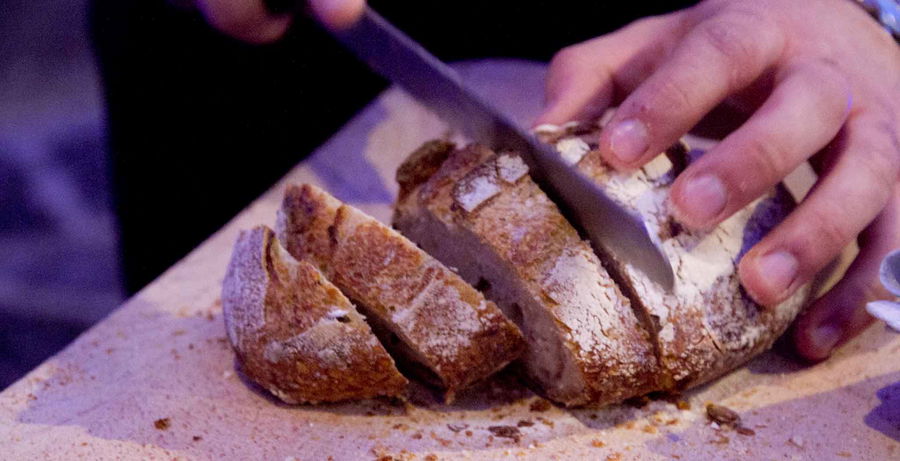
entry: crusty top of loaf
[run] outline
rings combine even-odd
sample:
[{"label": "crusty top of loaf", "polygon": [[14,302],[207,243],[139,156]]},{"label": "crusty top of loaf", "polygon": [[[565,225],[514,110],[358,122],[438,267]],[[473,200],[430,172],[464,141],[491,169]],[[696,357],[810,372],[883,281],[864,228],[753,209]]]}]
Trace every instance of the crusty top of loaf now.
[{"label": "crusty top of loaf", "polygon": [[671,216],[668,199],[669,189],[677,174],[690,157],[682,147],[676,146],[666,155],[661,155],[640,169],[628,172],[614,171],[603,162],[596,147],[601,124],[592,122],[556,128],[549,126],[540,127],[539,135],[556,146],[564,158],[603,185],[609,195],[642,216],[652,238],[668,257],[676,274],[676,283],[672,294],[668,293],[631,265],[621,262],[613,263],[629,285],[627,292],[647,310],[656,324],[656,334],[664,365],[671,379],[681,387],[705,381],[733,368],[771,345],[798,313],[808,296],[808,286],[801,289],[791,298],[774,308],[764,309],[753,302],[740,287],[737,264],[741,256],[792,209],[793,201],[782,187],[776,188],[753,202],[708,232],[690,231],[681,227]]},{"label": "crusty top of loaf", "polygon": [[432,370],[447,389],[447,398],[451,399],[457,390],[496,371],[520,355],[525,345],[517,327],[502,315],[500,310],[457,275],[400,234],[354,208],[344,204],[314,185],[288,186],[279,219],[279,231],[291,253],[314,261],[339,288],[398,337],[415,356],[411,357]]},{"label": "crusty top of loaf", "polygon": [[396,369],[393,362],[351,303],[308,262],[294,260],[279,243],[270,229],[261,226],[249,231],[242,231],[237,240],[223,285],[223,307],[228,336],[241,362],[243,371],[252,379],[286,402],[312,402],[367,398],[379,395],[396,396],[404,394],[407,382]]}]

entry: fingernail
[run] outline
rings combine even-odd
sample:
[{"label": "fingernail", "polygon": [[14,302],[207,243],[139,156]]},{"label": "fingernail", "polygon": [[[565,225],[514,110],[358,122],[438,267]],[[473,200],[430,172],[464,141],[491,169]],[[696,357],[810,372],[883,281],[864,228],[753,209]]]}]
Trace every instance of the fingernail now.
[{"label": "fingernail", "polygon": [[610,148],[613,155],[623,162],[630,163],[636,160],[644,154],[649,147],[648,132],[645,124],[635,119],[629,119],[618,123],[612,128],[610,138]]},{"label": "fingernail", "polygon": [[779,250],[767,254],[761,257],[757,263],[757,270],[765,286],[766,291],[777,296],[785,292],[793,282],[797,275],[799,264],[797,260],[791,253]]},{"label": "fingernail", "polygon": [[706,223],[719,215],[726,206],[727,198],[725,186],[719,178],[713,175],[702,175],[689,179],[682,189],[678,206],[678,213],[694,223]]},{"label": "fingernail", "polygon": [[842,331],[837,327],[830,323],[824,323],[812,329],[809,334],[809,340],[813,349],[820,353],[822,358],[827,357],[831,352],[842,336]]}]

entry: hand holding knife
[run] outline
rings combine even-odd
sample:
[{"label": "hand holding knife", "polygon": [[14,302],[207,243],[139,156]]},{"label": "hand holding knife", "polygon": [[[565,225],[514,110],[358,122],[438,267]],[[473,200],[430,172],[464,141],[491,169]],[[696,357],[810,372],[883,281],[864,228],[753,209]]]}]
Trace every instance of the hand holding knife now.
[{"label": "hand holding knife", "polygon": [[597,249],[601,248],[617,260],[633,265],[670,293],[674,284],[674,274],[667,258],[651,239],[642,219],[609,197],[593,180],[566,163],[554,148],[544,144],[466,86],[456,72],[386,20],[360,0],[333,3],[325,1],[299,2],[295,0],[263,0],[272,18],[287,17],[288,13],[309,7],[311,11],[333,36],[373,70],[399,86],[454,127],[470,138],[497,151],[512,151],[518,153],[529,166],[531,177],[557,205],[572,224]]},{"label": "hand holding knife", "polygon": [[405,90],[451,125],[473,139],[498,151],[508,150],[519,153],[528,165],[532,177],[558,205],[570,220],[594,245],[611,253],[615,258],[633,265],[670,292],[674,283],[674,276],[668,259],[653,243],[642,220],[613,200],[589,178],[567,164],[553,148],[541,142],[468,88],[456,72],[392,25],[367,6],[361,17],[353,24],[333,31],[336,38],[374,70]]}]

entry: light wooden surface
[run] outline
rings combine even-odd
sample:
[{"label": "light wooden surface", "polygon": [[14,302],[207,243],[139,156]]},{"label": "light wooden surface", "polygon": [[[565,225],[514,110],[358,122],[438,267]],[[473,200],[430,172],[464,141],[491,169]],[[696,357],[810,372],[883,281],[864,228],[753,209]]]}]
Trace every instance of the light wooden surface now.
[{"label": "light wooden surface", "polygon": [[[388,454],[398,459],[799,459],[900,459],[900,338],[878,324],[839,351],[830,361],[813,367],[803,367],[776,353],[767,353],[715,383],[685,395],[693,406],[687,411],[661,400],[640,408],[625,405],[598,410],[532,409],[540,399],[504,375],[463,395],[457,404],[442,407],[422,391],[407,405],[381,401],[312,407],[280,405],[242,380],[234,366],[234,356],[226,340],[218,297],[221,281],[237,231],[261,223],[272,224],[284,182],[314,182],[386,222],[396,187],[392,176],[400,159],[424,140],[445,134],[445,126],[399,91],[387,91],[288,176],[177,265],[66,349],[0,394],[0,459],[329,459],[374,459]],[[493,61],[460,66],[465,75],[489,97],[525,123],[539,109],[543,68],[535,64]],[[737,410],[756,436],[716,431],[705,419],[703,405],[710,400]],[[521,439],[498,437],[490,426],[517,426]]]}]

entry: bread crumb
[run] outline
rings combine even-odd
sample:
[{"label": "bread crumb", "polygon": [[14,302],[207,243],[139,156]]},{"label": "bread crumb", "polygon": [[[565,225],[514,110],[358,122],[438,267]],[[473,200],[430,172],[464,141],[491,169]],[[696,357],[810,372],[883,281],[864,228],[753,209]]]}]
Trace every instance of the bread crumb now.
[{"label": "bread crumb", "polygon": [[591,446],[598,448],[602,448],[603,447],[607,445],[602,441],[598,439],[593,439],[591,442]]},{"label": "bread crumb", "polygon": [[658,433],[658,429],[655,426],[648,424],[643,427],[643,432],[651,434],[655,434]]},{"label": "bread crumb", "polygon": [[457,433],[469,427],[469,425],[465,423],[451,423],[446,425],[451,432]]},{"label": "bread crumb", "polygon": [[852,453],[846,451],[842,451],[837,453],[837,456],[848,458],[852,457]]},{"label": "bread crumb", "polygon": [[159,430],[165,430],[169,429],[171,425],[170,418],[161,418],[154,421],[154,427]]},{"label": "bread crumb", "polygon": [[799,436],[793,436],[787,441],[791,444],[797,447],[798,448],[804,448],[804,440]]},{"label": "bread crumb", "polygon": [[531,403],[529,407],[530,411],[535,412],[543,412],[547,411],[552,408],[552,404],[547,400],[543,399],[539,399]]},{"label": "bread crumb", "polygon": [[514,440],[517,444],[520,441],[522,436],[520,430],[514,426],[502,425],[496,426],[489,426],[488,429],[489,431],[498,437],[506,438]]},{"label": "bread crumb", "polygon": [[741,425],[741,419],[738,413],[724,406],[717,405],[709,402],[706,406],[706,413],[709,420],[720,424],[735,427]]},{"label": "bread crumb", "polygon": [[691,406],[689,402],[685,400],[681,399],[678,399],[675,404],[678,409],[681,410],[690,410]]},{"label": "bread crumb", "polygon": [[622,455],[620,452],[616,452],[607,456],[605,460],[608,461],[621,461],[622,459]]}]

